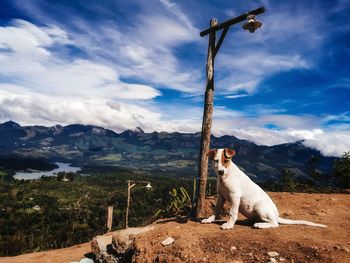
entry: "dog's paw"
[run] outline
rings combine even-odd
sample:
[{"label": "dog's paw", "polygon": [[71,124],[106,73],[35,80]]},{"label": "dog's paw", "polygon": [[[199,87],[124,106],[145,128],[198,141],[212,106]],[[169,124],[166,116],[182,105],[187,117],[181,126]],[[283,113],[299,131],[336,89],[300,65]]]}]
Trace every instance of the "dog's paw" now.
[{"label": "dog's paw", "polygon": [[234,225],[233,223],[227,222],[223,224],[222,224],[220,228],[224,230],[232,229]]},{"label": "dog's paw", "polygon": [[256,228],[262,228],[262,227],[261,223],[254,223],[253,227]]},{"label": "dog's paw", "polygon": [[202,220],[201,223],[206,224],[214,222],[215,218],[214,214],[213,216],[211,216],[208,218]]}]

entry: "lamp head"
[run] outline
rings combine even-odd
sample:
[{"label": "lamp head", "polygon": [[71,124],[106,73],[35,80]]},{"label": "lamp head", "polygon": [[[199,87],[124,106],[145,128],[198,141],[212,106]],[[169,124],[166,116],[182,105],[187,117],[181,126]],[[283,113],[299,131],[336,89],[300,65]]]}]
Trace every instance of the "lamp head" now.
[{"label": "lamp head", "polygon": [[243,25],[243,29],[245,30],[249,30],[249,32],[253,33],[257,29],[261,27],[262,25],[262,23],[256,19],[256,15],[252,15],[252,14],[247,16],[247,22]]}]

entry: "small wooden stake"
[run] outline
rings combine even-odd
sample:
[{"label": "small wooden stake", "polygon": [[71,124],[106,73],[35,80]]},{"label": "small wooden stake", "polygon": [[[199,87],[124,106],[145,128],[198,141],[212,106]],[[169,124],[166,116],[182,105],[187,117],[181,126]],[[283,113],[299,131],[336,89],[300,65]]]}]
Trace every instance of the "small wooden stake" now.
[{"label": "small wooden stake", "polygon": [[[207,152],[209,151],[211,131],[212,121],[213,108],[214,86],[214,61],[216,38],[216,31],[212,30],[209,35],[209,39],[208,52],[206,72],[207,80],[206,84],[205,101],[203,118],[201,138],[199,169],[198,177],[199,181],[198,187],[197,202],[195,206],[196,208],[196,217],[198,218],[203,216],[203,210],[206,188],[208,168],[208,161]],[[210,28],[216,27],[218,25],[218,21],[215,19],[210,19]]]},{"label": "small wooden stake", "polygon": [[113,215],[113,206],[109,206],[108,208],[107,219],[107,227],[109,233],[112,229]]},{"label": "small wooden stake", "polygon": [[130,197],[131,183],[129,179],[127,182],[128,185],[127,190],[127,205],[126,209],[125,222],[125,228],[128,228],[128,221],[129,211],[130,201]]}]

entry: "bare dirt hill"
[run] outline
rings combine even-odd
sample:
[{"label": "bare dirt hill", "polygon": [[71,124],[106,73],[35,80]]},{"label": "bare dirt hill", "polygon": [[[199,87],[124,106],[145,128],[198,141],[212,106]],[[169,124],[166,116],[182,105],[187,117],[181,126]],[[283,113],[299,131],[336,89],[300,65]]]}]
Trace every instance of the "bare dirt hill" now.
[{"label": "bare dirt hill", "polygon": [[[171,222],[160,224],[155,230],[136,238],[136,249],[138,254],[136,258],[138,262],[152,262],[156,260],[160,262],[313,262],[317,263],[324,262],[350,262],[350,195],[332,194],[302,194],[280,193],[269,193],[277,205],[281,216],[293,219],[304,219],[328,225],[327,229],[298,225],[283,225],[278,228],[270,229],[254,229],[247,222],[240,220],[233,230],[220,230],[220,224],[203,225],[196,222]],[[168,236],[174,237],[175,241],[172,245],[164,247],[160,243]],[[278,252],[278,256],[269,256],[267,252]]]},{"label": "bare dirt hill", "polygon": [[[318,262],[322,263],[337,262],[350,262],[350,195],[340,194],[312,194],[268,193],[276,203],[282,217],[294,219],[304,219],[328,225],[326,229],[299,225],[290,226],[284,225],[274,229],[254,229],[241,218],[233,230],[220,230],[220,224],[203,225],[197,222],[189,221],[170,221],[157,224],[152,231],[136,236],[135,244],[135,262],[266,262]],[[24,262],[62,262],[79,261],[85,254],[90,252],[90,245],[87,243],[72,247],[58,250],[28,254],[15,257],[0,258],[0,263],[7,262],[15,263]],[[169,236],[175,239],[174,243],[168,246],[164,246],[160,243]],[[278,252],[274,255],[267,252]],[[214,200],[209,198],[210,203]]]}]

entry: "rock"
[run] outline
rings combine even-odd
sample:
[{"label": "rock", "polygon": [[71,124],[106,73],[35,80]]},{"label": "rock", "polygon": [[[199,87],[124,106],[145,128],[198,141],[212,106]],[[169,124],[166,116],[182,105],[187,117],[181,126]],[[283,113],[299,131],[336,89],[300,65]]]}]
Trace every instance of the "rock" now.
[{"label": "rock", "polygon": [[84,258],[82,259],[81,259],[79,263],[94,263],[94,261],[92,259],[88,258]]},{"label": "rock", "polygon": [[[110,254],[114,252],[115,250],[112,244],[112,233],[109,233],[109,234],[101,236],[95,236],[91,242],[91,249],[92,253],[94,253],[96,257],[96,260],[102,261],[108,263],[112,263],[116,262]],[[83,262],[86,263],[88,262]]]},{"label": "rock", "polygon": [[230,251],[232,252],[238,249],[234,246],[231,246]]},{"label": "rock", "polygon": [[274,258],[270,258],[269,261],[271,263],[277,263],[278,261]]},{"label": "rock", "polygon": [[350,252],[350,249],[346,247],[338,245],[334,245],[336,246],[333,246],[333,248],[338,250],[342,250],[348,253]]},{"label": "rock", "polygon": [[275,257],[279,256],[279,253],[278,253],[274,251],[271,251],[267,253],[270,257]]},{"label": "rock", "polygon": [[152,226],[148,226],[146,227],[128,228],[123,230],[117,231],[115,233],[112,238],[112,243],[114,246],[118,254],[122,254],[126,253],[129,248],[131,247],[133,242],[136,235],[147,232],[154,229],[154,227]]},{"label": "rock", "polygon": [[281,257],[279,258],[280,262],[282,262],[286,261],[286,258]]},{"label": "rock", "polygon": [[174,243],[175,240],[171,237],[169,237],[167,238],[160,243],[164,246],[171,245],[173,243]]},{"label": "rock", "polygon": [[[148,226],[146,227],[134,228],[130,228],[113,232],[108,233],[104,235],[94,237],[91,243],[91,251],[95,254],[96,258],[96,262],[113,263],[118,262],[120,257],[125,257],[129,258],[133,257],[135,251],[134,246],[134,237],[139,234],[146,232],[153,229],[153,226]],[[128,251],[129,255],[126,255]],[[89,263],[88,261],[83,263]]]}]

